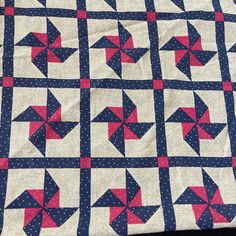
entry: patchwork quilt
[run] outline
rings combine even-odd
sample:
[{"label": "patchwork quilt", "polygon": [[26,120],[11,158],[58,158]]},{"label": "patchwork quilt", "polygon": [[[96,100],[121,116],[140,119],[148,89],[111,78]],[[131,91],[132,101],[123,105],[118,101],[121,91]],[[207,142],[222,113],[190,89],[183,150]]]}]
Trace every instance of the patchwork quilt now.
[{"label": "patchwork quilt", "polygon": [[0,0],[0,200],[0,235],[5,236],[97,236],[128,235],[191,229],[204,229],[236,226],[236,116],[236,0],[21,0]]}]

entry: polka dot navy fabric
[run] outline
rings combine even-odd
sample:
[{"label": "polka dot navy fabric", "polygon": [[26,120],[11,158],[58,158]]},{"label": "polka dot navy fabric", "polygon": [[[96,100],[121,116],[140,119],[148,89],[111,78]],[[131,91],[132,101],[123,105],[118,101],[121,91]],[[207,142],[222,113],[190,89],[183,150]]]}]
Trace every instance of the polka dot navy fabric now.
[{"label": "polka dot navy fabric", "polygon": [[235,114],[236,84],[236,2],[232,0],[121,0],[7,0],[0,0],[0,200],[0,234],[4,236],[65,236],[130,235],[181,230],[235,227],[236,205],[236,119]]}]

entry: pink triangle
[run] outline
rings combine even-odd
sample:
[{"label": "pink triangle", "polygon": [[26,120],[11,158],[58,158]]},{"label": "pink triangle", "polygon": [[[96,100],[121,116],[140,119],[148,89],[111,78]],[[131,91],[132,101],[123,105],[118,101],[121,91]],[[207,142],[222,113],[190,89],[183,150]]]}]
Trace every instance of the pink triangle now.
[{"label": "pink triangle", "polygon": [[110,207],[110,224],[124,211],[126,207]]},{"label": "pink triangle", "polygon": [[61,139],[61,138],[47,123],[46,126],[46,139]]},{"label": "pink triangle", "polygon": [[203,64],[194,56],[192,52],[190,52],[190,65],[193,66],[203,66]]},{"label": "pink triangle", "polygon": [[132,200],[129,205],[129,207],[142,206],[142,202],[141,191],[140,189]]},{"label": "pink triangle", "polygon": [[124,63],[135,63],[133,59],[134,58],[132,58],[124,52],[121,52],[121,61]]},{"label": "pink triangle", "polygon": [[135,108],[126,120],[125,122],[128,123],[137,123],[138,122],[137,113],[137,108]]},{"label": "pink triangle", "polygon": [[195,121],[196,121],[196,112],[195,108],[187,107],[181,107],[180,109],[183,111],[190,117]]},{"label": "pink triangle", "polygon": [[198,125],[197,124],[198,132],[199,139],[206,139],[204,140],[208,139],[206,140],[211,139],[209,140],[213,139],[210,134],[209,134],[203,129]]},{"label": "pink triangle", "polygon": [[208,199],[205,187],[199,186],[199,187],[197,186],[193,186],[195,187],[190,187],[190,189],[206,202],[208,202]]},{"label": "pink triangle", "polygon": [[132,35],[126,42],[123,46],[122,48],[125,49],[133,49],[134,47]]},{"label": "pink triangle", "polygon": [[53,196],[45,207],[48,208],[59,208],[60,206],[60,193],[58,190],[54,196]]},{"label": "pink triangle", "polygon": [[207,206],[207,204],[193,204],[192,207],[195,217],[196,221],[198,221],[200,217],[201,217]]},{"label": "pink triangle", "polygon": [[36,56],[46,49],[46,47],[32,47],[31,54],[31,60],[34,60]]},{"label": "pink triangle", "polygon": [[46,46],[48,45],[48,35],[45,33],[39,33],[36,32],[32,34],[37,38]]},{"label": "pink triangle", "polygon": [[122,122],[109,122],[108,125],[108,134],[109,138],[115,133],[122,124]]},{"label": "pink triangle", "polygon": [[190,48],[190,46],[189,37],[187,36],[176,36],[175,39],[177,40],[186,47],[189,48]]},{"label": "pink triangle", "polygon": [[62,47],[61,40],[62,42],[61,38],[61,35],[59,35],[56,39],[50,46],[52,48],[61,48]]},{"label": "pink triangle", "polygon": [[106,38],[118,47],[120,48],[120,40],[119,36],[106,36]]},{"label": "pink triangle", "polygon": [[199,120],[198,123],[201,123],[199,124],[204,123],[210,123],[210,117],[209,110],[208,108]]},{"label": "pink triangle", "polygon": [[32,109],[42,117],[42,119],[46,120],[47,118],[47,106],[32,106]]},{"label": "pink triangle", "polygon": [[126,197],[126,189],[111,189],[111,192],[125,205],[127,204]]},{"label": "pink triangle", "polygon": [[175,53],[175,61],[176,65],[179,63],[186,54],[188,51],[189,50],[176,50]]},{"label": "pink triangle", "polygon": [[28,193],[42,206],[44,205],[44,190],[42,189],[33,189],[31,190],[27,190]]},{"label": "pink triangle", "polygon": [[129,210],[127,208],[127,223],[130,224],[144,224],[144,222]]},{"label": "pink triangle", "polygon": [[54,228],[58,227],[54,221],[52,219],[47,213],[46,211],[43,211],[43,218],[41,227],[44,228]]},{"label": "pink triangle", "polygon": [[49,48],[47,51],[48,62],[61,63],[62,62]]},{"label": "pink triangle", "polygon": [[46,122],[42,121],[41,122],[39,121],[31,121],[30,124],[29,133],[29,137],[30,137],[35,134],[35,132]]},{"label": "pink triangle", "polygon": [[108,62],[119,50],[119,48],[107,48],[105,49],[106,53],[106,62]]},{"label": "pink triangle", "polygon": [[124,121],[123,108],[124,107],[108,107],[113,113],[123,121]]},{"label": "pink triangle", "polygon": [[28,225],[35,217],[40,212],[41,208],[25,208],[24,213],[24,226]]},{"label": "pink triangle", "polygon": [[138,140],[139,139],[125,124],[124,126],[124,139],[127,140]]},{"label": "pink triangle", "polygon": [[61,122],[61,107],[59,107],[55,112],[48,120],[48,121],[53,122]]},{"label": "pink triangle", "polygon": [[192,129],[194,127],[195,123],[181,123],[182,127],[182,132],[184,139]]},{"label": "pink triangle", "polygon": [[216,211],[211,207],[209,208],[213,219],[214,224],[215,223],[229,223],[229,222],[226,217]]},{"label": "pink triangle", "polygon": [[217,204],[224,204],[223,200],[221,196],[219,188],[218,187],[211,201],[211,203],[212,205]]},{"label": "pink triangle", "polygon": [[191,49],[194,50],[198,51],[196,50],[202,50],[201,39],[201,35],[198,40],[196,42],[192,47]]}]

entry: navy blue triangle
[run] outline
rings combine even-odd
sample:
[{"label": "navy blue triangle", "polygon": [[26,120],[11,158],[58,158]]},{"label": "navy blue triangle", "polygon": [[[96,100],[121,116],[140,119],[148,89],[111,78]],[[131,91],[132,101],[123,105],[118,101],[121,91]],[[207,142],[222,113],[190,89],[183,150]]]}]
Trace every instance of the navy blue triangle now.
[{"label": "navy blue triangle", "polygon": [[172,37],[165,45],[160,48],[160,50],[165,50],[169,51],[176,50],[174,51],[181,50],[187,50],[189,49],[174,37]]},{"label": "navy blue triangle", "polygon": [[44,45],[33,33],[30,33],[26,36],[15,45],[18,46],[22,46],[37,47],[44,47],[48,45]]},{"label": "navy blue triangle", "polygon": [[120,207],[124,206],[124,203],[123,203],[112,193],[113,192],[109,190],[105,192],[93,205],[93,207],[117,207],[121,206]]},{"label": "navy blue triangle", "polygon": [[45,207],[52,198],[59,190],[59,188],[47,170],[45,170],[44,185],[44,205]]},{"label": "navy blue triangle", "polygon": [[184,138],[184,139],[192,148],[199,156],[200,154],[200,146],[197,127],[196,124],[192,129]]},{"label": "navy blue triangle", "polygon": [[59,102],[49,89],[47,91],[47,119],[49,119],[61,106],[61,104]]},{"label": "navy blue triangle", "polygon": [[126,172],[126,181],[127,197],[127,205],[131,204],[130,203],[136,195],[140,189],[140,187],[133,177],[132,176],[128,171],[127,169]]},{"label": "navy blue triangle", "polygon": [[56,224],[59,227],[63,224],[76,212],[78,208],[48,208],[44,210],[47,212],[47,213]]},{"label": "navy blue triangle", "polygon": [[46,130],[45,125],[42,125],[29,139],[34,146],[41,152],[43,156],[45,156],[46,146]]},{"label": "navy blue triangle", "polygon": [[189,51],[178,63],[176,66],[179,70],[183,73],[191,80],[191,75],[190,62],[190,58]]},{"label": "navy blue triangle", "polygon": [[78,122],[48,122],[49,126],[62,138],[64,138],[73,128],[77,126]]},{"label": "navy blue triangle", "polygon": [[115,219],[114,219],[112,223],[110,224],[114,231],[119,235],[127,235],[128,231],[127,222],[127,213],[128,212],[124,211]]},{"label": "navy blue triangle", "polygon": [[116,0],[105,0],[105,1],[109,6],[110,4],[110,8],[111,7],[116,11],[117,10],[116,5]]},{"label": "navy blue triangle", "polygon": [[184,1],[182,0],[171,0],[174,4],[182,10],[185,11]]},{"label": "navy blue triangle", "polygon": [[212,179],[203,168],[202,170],[203,180],[204,186],[206,190],[209,203],[211,202],[214,196],[216,191],[217,191],[218,187],[214,181]]},{"label": "navy blue triangle", "polygon": [[108,60],[110,61],[107,61],[107,65],[112,68],[119,77],[121,77],[122,73],[121,60],[121,54],[119,50],[113,57]]},{"label": "navy blue triangle", "polygon": [[48,45],[50,45],[61,35],[60,33],[53,23],[48,19],[47,20],[47,31],[48,41]]},{"label": "navy blue triangle", "polygon": [[35,66],[43,73],[46,78],[48,74],[48,66],[47,57],[48,59],[47,54],[47,50],[44,50],[36,56],[32,61]]},{"label": "navy blue triangle", "polygon": [[153,123],[129,123],[125,125],[140,139],[144,136],[149,129],[155,124]]},{"label": "navy blue triangle", "polygon": [[93,121],[94,122],[107,122],[105,123],[110,122],[122,122],[122,120],[118,117],[107,107],[108,108],[106,108],[97,116],[96,117]]},{"label": "navy blue triangle", "polygon": [[139,206],[137,207],[133,207],[129,208],[130,211],[145,223],[152,217],[154,213],[158,210],[159,206]]},{"label": "navy blue triangle", "polygon": [[38,0],[42,5],[46,7],[46,0]]},{"label": "navy blue triangle", "polygon": [[29,121],[27,122],[34,121],[44,121],[44,120],[31,106],[29,107],[23,112],[12,121]]},{"label": "navy blue triangle", "polygon": [[124,120],[128,119],[131,114],[136,108],[136,106],[124,91],[123,90],[123,95],[122,93],[123,98],[123,102],[124,116]]},{"label": "navy blue triangle", "polygon": [[187,188],[176,201],[174,204],[206,204],[206,202],[194,192],[190,189],[192,188]]},{"label": "navy blue triangle", "polygon": [[115,133],[109,138],[110,142],[114,145],[123,156],[125,156],[125,150],[124,133],[124,129],[122,124],[121,127],[119,127]]},{"label": "navy blue triangle", "polygon": [[26,191],[25,191],[11,203],[5,208],[8,209],[16,209],[33,208],[41,208],[40,204],[33,198],[31,194],[30,194]]},{"label": "navy blue triangle", "polygon": [[176,122],[187,123],[191,123],[196,122],[193,119],[180,108],[178,109],[168,118],[166,122],[174,122],[178,123]]},{"label": "navy blue triangle", "polygon": [[75,48],[50,48],[50,52],[51,50],[60,60],[62,62],[66,61],[69,57],[77,51],[77,49]]},{"label": "navy blue triangle", "polygon": [[207,106],[199,96],[194,92],[194,99],[196,114],[196,118],[198,122],[207,110],[208,108]]},{"label": "navy blue triangle", "polygon": [[23,229],[27,236],[36,236],[40,235],[41,225],[42,225],[43,215],[42,211],[41,211],[29,222],[30,223],[25,226],[24,227]]},{"label": "navy blue triangle", "polygon": [[105,37],[103,37],[94,44],[90,47],[92,48],[119,48],[119,47],[104,36]]},{"label": "navy blue triangle", "polygon": [[201,216],[196,223],[199,227],[201,229],[211,229],[213,226],[213,219],[209,209],[209,207],[207,207]]},{"label": "navy blue triangle", "polygon": [[147,48],[135,48],[131,49],[125,49],[123,50],[125,53],[126,54],[130,57],[132,58],[135,63],[139,61],[140,59],[148,50]]}]

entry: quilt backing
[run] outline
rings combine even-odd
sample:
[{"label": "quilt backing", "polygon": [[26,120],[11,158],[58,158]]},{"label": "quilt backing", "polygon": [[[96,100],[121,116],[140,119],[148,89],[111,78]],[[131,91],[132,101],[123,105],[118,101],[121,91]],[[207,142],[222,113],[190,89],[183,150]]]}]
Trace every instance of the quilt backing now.
[{"label": "quilt backing", "polygon": [[32,0],[0,0],[0,144],[0,234],[4,236],[65,236],[88,235],[95,236],[126,235],[187,229],[204,229],[236,226],[236,114],[236,1],[230,0]]}]

